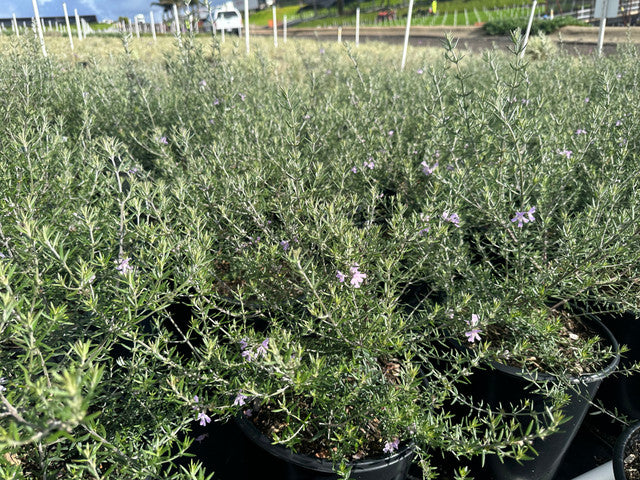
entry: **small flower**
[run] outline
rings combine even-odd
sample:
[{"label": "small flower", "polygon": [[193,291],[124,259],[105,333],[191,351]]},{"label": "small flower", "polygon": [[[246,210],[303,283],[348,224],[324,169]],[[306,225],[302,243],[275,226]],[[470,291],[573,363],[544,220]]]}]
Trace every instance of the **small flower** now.
[{"label": "small flower", "polygon": [[615,124],[616,127],[622,125],[622,122],[619,120],[617,120]]},{"label": "small flower", "polygon": [[199,443],[200,443],[205,439],[209,437],[210,436],[206,433],[204,433],[195,438],[195,441]]},{"label": "small flower", "polygon": [[194,398],[193,399],[194,403],[199,403],[199,397],[198,395],[194,395]]},{"label": "small flower", "polygon": [[239,93],[240,99],[243,101],[245,101],[246,97],[246,95],[242,93]]},{"label": "small flower", "polygon": [[587,133],[586,130],[582,129],[577,129],[575,133],[576,133],[576,135],[586,134]]},{"label": "small flower", "polygon": [[363,166],[370,169],[373,169],[375,165],[371,157],[369,157],[369,160],[364,162]]},{"label": "small flower", "polygon": [[253,410],[251,409],[245,409],[243,413],[245,416],[249,418],[253,416]]},{"label": "small flower", "polygon": [[305,120],[308,120],[312,117],[308,114],[306,114],[304,117]]},{"label": "small flower", "polygon": [[246,349],[248,345],[247,341],[244,338],[239,341],[239,344],[242,350],[246,350]]},{"label": "small flower", "polygon": [[285,240],[283,240],[279,242],[279,244],[285,252],[289,249],[290,245],[289,246],[289,241]]},{"label": "small flower", "polygon": [[325,54],[325,49],[323,48],[322,47],[319,51],[320,54],[323,55]]},{"label": "small flower", "polygon": [[584,101],[585,103],[589,103],[590,100],[589,97],[586,97]]},{"label": "small flower", "polygon": [[561,155],[567,157],[565,158],[570,159],[573,153],[571,150],[563,149],[565,150],[558,150],[557,153]]},{"label": "small flower", "polygon": [[336,277],[340,283],[343,283],[345,279],[345,275],[341,272],[338,270],[336,273]]},{"label": "small flower", "polygon": [[458,228],[460,227],[460,220],[459,216],[455,213],[449,214],[449,213],[445,211],[442,215],[443,220],[444,220],[453,224]]},{"label": "small flower", "polygon": [[523,223],[528,223],[529,219],[524,217],[526,212],[516,212],[514,218],[510,220],[512,221],[510,222],[518,222],[518,227],[521,228],[523,227]]},{"label": "small flower", "polygon": [[477,326],[479,322],[479,318],[477,314],[472,314],[471,319],[470,321],[467,321],[467,324],[473,327]]},{"label": "small flower", "polygon": [[419,230],[418,235],[421,236],[426,236],[426,234],[430,231],[430,227],[426,226],[428,227],[422,228],[424,229]]},{"label": "small flower", "polygon": [[126,258],[124,259],[118,259],[116,262],[117,265],[116,268],[121,274],[125,275],[133,271],[133,267],[129,265],[130,258]]},{"label": "small flower", "polygon": [[353,264],[355,265],[350,268],[350,272],[352,276],[352,277],[350,281],[351,285],[355,288],[360,288],[360,287],[367,275],[358,271],[358,264]]},{"label": "small flower", "polygon": [[465,332],[465,335],[470,343],[474,343],[477,339],[479,341],[481,340],[480,336],[481,330],[475,328],[468,332]]},{"label": "small flower", "polygon": [[620,79],[622,76],[619,72],[617,75],[616,73],[616,78]]},{"label": "small flower", "polygon": [[533,215],[536,211],[536,207],[534,206],[535,207],[531,207],[526,213],[530,222],[534,222],[535,221],[535,217]]},{"label": "small flower", "polygon": [[211,418],[204,412],[199,412],[197,419],[198,420],[200,421],[200,425],[202,426],[206,426],[207,424],[211,422]]},{"label": "small flower", "polygon": [[420,163],[423,168],[422,167],[422,171],[426,176],[431,175],[438,166],[439,162],[437,160],[431,168],[426,162],[427,161],[424,161]]},{"label": "small flower", "polygon": [[357,167],[354,166],[351,170],[351,172],[355,174],[356,173],[358,172]]},{"label": "small flower", "polygon": [[199,82],[199,86],[204,87],[206,87],[207,83],[204,79]]},{"label": "small flower", "polygon": [[213,102],[213,105],[218,105],[220,104],[220,100],[217,98],[215,98]]},{"label": "small flower", "polygon": [[251,362],[253,354],[252,354],[251,350],[243,350],[241,354],[241,355],[247,362]]},{"label": "small flower", "polygon": [[167,145],[168,143],[167,138],[163,136],[158,139],[159,143],[161,143]]},{"label": "small flower", "polygon": [[420,75],[422,75],[424,72],[422,68],[421,68],[417,70],[417,73]]},{"label": "small flower", "polygon": [[384,447],[383,450],[384,453],[392,453],[398,449],[399,445],[399,439],[396,438],[390,442],[386,442]]},{"label": "small flower", "polygon": [[240,406],[245,405],[245,401],[247,398],[248,397],[242,394],[243,393],[238,393],[234,400],[233,406]]},{"label": "small flower", "polygon": [[257,349],[255,353],[259,356],[262,355],[262,356],[266,355],[269,343],[269,338],[266,338]]},{"label": "small flower", "polygon": [[388,134],[389,136],[393,136],[394,134],[394,130],[389,130]]}]

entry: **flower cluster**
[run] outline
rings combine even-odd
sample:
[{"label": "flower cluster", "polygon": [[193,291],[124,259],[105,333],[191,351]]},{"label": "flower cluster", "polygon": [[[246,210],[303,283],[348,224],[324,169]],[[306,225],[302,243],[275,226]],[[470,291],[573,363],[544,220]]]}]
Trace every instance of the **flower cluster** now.
[{"label": "flower cluster", "polygon": [[[350,266],[349,272],[351,275],[350,284],[355,288],[359,288],[364,281],[367,275],[359,271],[359,265],[355,262],[351,268]],[[336,273],[336,277],[340,283],[344,282],[346,278],[345,274],[338,270]]]},{"label": "flower cluster", "polygon": [[534,222],[536,218],[532,215],[536,210],[535,206],[526,211],[516,211],[515,217],[511,219],[511,222],[518,222],[517,227],[522,228],[524,223]]}]

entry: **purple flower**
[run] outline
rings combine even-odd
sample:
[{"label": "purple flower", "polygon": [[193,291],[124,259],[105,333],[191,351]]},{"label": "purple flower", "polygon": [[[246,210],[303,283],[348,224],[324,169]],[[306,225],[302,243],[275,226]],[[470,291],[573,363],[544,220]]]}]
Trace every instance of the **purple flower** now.
[{"label": "purple flower", "polygon": [[431,168],[426,162],[427,161],[424,161],[420,163],[423,168],[422,167],[422,171],[426,176],[431,175],[438,166],[439,162],[437,160]]},{"label": "purple flower", "polygon": [[350,272],[352,276],[351,280],[350,281],[351,285],[355,288],[360,288],[360,287],[367,275],[358,271],[358,264],[354,264],[354,266],[350,267]]},{"label": "purple flower", "polygon": [[417,70],[417,73],[421,75],[424,73],[423,69],[421,68]]},{"label": "purple flower", "polygon": [[384,447],[383,450],[384,453],[392,453],[398,449],[399,445],[399,438],[398,440],[397,438],[390,442],[386,442]]},{"label": "purple flower", "polygon": [[242,93],[239,93],[240,99],[243,101],[245,101],[246,97],[246,95]]},{"label": "purple flower", "polygon": [[307,113],[304,117],[305,120],[307,120],[311,118],[312,117],[308,114]]},{"label": "purple flower", "polygon": [[558,150],[557,153],[561,155],[567,157],[565,158],[570,159],[573,153],[571,150],[563,149],[565,150]]},{"label": "purple flower", "polygon": [[587,133],[586,130],[582,129],[577,129],[576,131],[576,135],[586,134]]},{"label": "purple flower", "polygon": [[426,234],[430,231],[430,227],[426,226],[428,227],[422,228],[424,229],[419,230],[418,235],[422,236],[426,236]]},{"label": "purple flower", "polygon": [[480,336],[481,330],[475,328],[468,332],[465,332],[465,335],[470,343],[474,343],[476,340],[481,341]]},{"label": "purple flower", "polygon": [[343,283],[345,279],[345,275],[341,272],[338,270],[336,273],[336,277],[340,283]]},{"label": "purple flower", "polygon": [[616,127],[622,125],[622,122],[619,120],[617,120],[615,124]]},{"label": "purple flower", "polygon": [[202,87],[206,87],[207,84],[205,80],[204,79],[200,81],[199,84]]},{"label": "purple flower", "polygon": [[516,212],[514,218],[510,220],[512,221],[510,222],[518,222],[518,227],[521,228],[523,227],[523,223],[528,223],[529,219],[524,217],[526,212]]},{"label": "purple flower", "polygon": [[369,160],[364,162],[363,166],[369,168],[369,169],[373,169],[375,165],[371,157],[369,157]]},{"label": "purple flower", "polygon": [[214,98],[213,105],[219,105],[220,101],[220,100],[216,98],[215,100]]},{"label": "purple flower", "polygon": [[289,249],[289,243],[287,240],[283,240],[279,242],[279,244],[285,252]]},{"label": "purple flower", "polygon": [[238,393],[234,400],[233,406],[240,406],[245,405],[245,401],[247,398],[248,397],[242,394],[243,393]]},{"label": "purple flower", "polygon": [[199,412],[197,419],[198,420],[200,421],[200,425],[202,426],[206,426],[207,424],[211,422],[211,418],[204,412]]},{"label": "purple flower", "polygon": [[389,136],[393,136],[394,134],[394,130],[389,130],[388,134]]},{"label": "purple flower", "polygon": [[323,55],[325,54],[325,49],[323,48],[322,47],[319,51],[320,54]]},{"label": "purple flower", "polygon": [[163,144],[167,145],[168,143],[167,138],[163,136],[164,137],[159,138],[158,141]]},{"label": "purple flower", "polygon": [[241,355],[247,362],[251,362],[252,360],[252,352],[249,350],[243,350],[241,354]]},{"label": "purple flower", "polygon": [[251,409],[247,409],[243,412],[246,417],[252,417],[253,415],[253,410]]},{"label": "purple flower", "polygon": [[589,103],[590,100],[589,97],[586,97],[584,101],[585,103]]},{"label": "purple flower", "polygon": [[206,433],[204,433],[195,438],[195,441],[199,443],[200,443],[205,439],[209,437],[210,436]]},{"label": "purple flower", "polygon": [[116,268],[121,274],[125,275],[133,271],[133,267],[129,265],[130,258],[126,258],[124,259],[118,259],[116,262],[117,265]]},{"label": "purple flower", "polygon": [[534,206],[535,207],[531,207],[526,213],[530,222],[534,222],[535,221],[535,217],[533,215],[536,211],[536,207]]},{"label": "purple flower", "polygon": [[262,355],[262,356],[266,355],[269,343],[269,338],[266,338],[257,349],[256,352],[258,356]]},{"label": "purple flower", "polygon": [[239,344],[242,350],[245,350],[247,348],[248,344],[246,340],[244,338],[239,341]]},{"label": "purple flower", "polygon": [[356,172],[357,174],[358,169],[357,171],[357,167],[354,166],[351,170],[351,172],[355,174]]},{"label": "purple flower", "polygon": [[198,395],[194,395],[193,401],[196,403],[199,403],[199,399]]},{"label": "purple flower", "polygon": [[477,314],[472,314],[471,319],[470,321],[467,321],[467,324],[473,327],[477,326],[479,322],[479,318]]},{"label": "purple flower", "polygon": [[443,220],[444,220],[453,224],[458,228],[460,227],[459,222],[460,224],[460,219],[458,215],[455,213],[449,214],[449,213],[445,211],[442,215]]}]

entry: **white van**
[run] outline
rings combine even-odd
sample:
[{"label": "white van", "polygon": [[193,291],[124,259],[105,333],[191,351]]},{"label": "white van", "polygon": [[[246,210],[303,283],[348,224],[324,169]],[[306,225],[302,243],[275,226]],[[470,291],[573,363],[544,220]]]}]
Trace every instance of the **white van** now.
[{"label": "white van", "polygon": [[[213,27],[218,31],[234,32],[240,35],[243,27],[242,22],[242,17],[239,11],[235,7],[227,5],[221,8],[217,8],[211,12],[211,17],[213,21]],[[211,31],[211,24],[208,19],[205,21],[203,27],[205,31]]]}]

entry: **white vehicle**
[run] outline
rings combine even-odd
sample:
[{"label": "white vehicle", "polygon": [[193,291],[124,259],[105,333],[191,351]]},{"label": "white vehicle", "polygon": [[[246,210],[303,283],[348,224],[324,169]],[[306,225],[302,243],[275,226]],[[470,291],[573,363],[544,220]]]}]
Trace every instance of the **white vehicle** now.
[{"label": "white vehicle", "polygon": [[[213,27],[218,31],[234,32],[240,35],[243,27],[242,21],[242,17],[239,11],[230,2],[222,7],[217,7],[211,11],[211,19],[213,22]],[[211,31],[212,26],[208,17],[208,15],[203,25],[203,29],[206,31]]]}]

